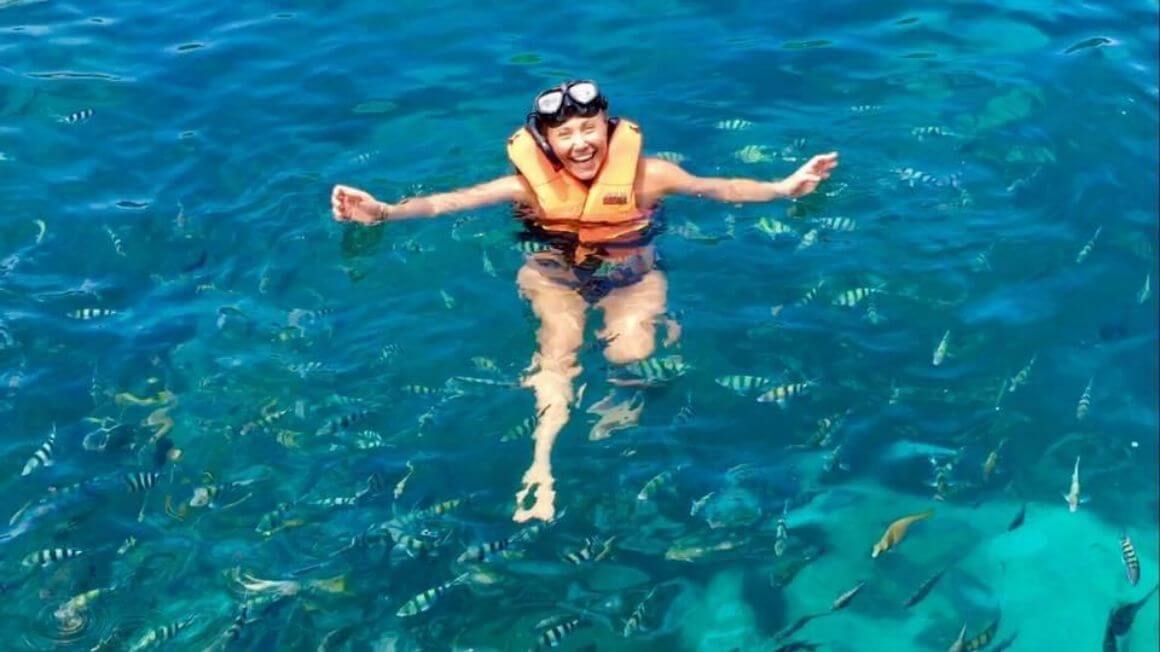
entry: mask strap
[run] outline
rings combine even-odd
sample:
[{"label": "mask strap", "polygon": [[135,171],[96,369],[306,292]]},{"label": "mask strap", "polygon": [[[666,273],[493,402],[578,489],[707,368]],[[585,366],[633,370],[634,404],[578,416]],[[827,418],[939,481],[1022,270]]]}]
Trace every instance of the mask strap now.
[{"label": "mask strap", "polygon": [[563,164],[555,154],[550,145],[541,131],[541,124],[537,115],[533,112],[528,114],[525,127],[530,133],[538,146],[548,159],[556,171],[563,168]]}]

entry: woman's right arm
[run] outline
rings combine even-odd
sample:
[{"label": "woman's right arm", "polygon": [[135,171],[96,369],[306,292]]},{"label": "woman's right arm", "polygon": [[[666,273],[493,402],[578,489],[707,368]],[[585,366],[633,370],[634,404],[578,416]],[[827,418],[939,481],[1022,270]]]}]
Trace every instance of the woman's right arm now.
[{"label": "woman's right arm", "polygon": [[332,191],[331,201],[333,215],[336,220],[373,224],[388,220],[395,220],[437,216],[445,213],[468,210],[492,204],[515,201],[527,203],[529,193],[525,182],[518,175],[510,175],[465,189],[413,198],[394,205],[379,201],[367,192],[344,185],[336,185]]}]

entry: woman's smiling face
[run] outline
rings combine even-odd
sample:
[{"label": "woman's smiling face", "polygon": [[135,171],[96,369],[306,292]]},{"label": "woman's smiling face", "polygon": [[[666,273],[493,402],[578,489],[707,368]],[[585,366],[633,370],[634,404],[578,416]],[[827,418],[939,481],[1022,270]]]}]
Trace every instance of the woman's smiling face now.
[{"label": "woman's smiling face", "polygon": [[582,181],[590,181],[595,178],[607,154],[608,134],[608,122],[602,110],[596,115],[588,117],[574,117],[556,126],[547,127],[546,134],[548,143],[569,174]]}]

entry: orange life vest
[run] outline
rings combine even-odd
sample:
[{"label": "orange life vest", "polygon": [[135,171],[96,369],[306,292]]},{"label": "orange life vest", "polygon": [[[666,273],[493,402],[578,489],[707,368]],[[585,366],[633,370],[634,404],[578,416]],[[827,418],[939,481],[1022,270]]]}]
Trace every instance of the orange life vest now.
[{"label": "orange life vest", "polygon": [[552,231],[575,233],[581,242],[605,242],[644,229],[648,224],[648,214],[636,206],[635,183],[642,146],[642,136],[637,124],[621,118],[610,137],[606,159],[589,187],[563,170],[555,168],[525,126],[508,139],[507,150],[509,158],[527,181],[534,192],[540,209],[535,219],[539,226]]}]

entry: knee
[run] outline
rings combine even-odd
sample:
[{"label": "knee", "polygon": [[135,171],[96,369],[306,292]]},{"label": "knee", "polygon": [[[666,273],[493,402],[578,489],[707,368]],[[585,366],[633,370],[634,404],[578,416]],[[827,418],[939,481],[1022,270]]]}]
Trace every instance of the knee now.
[{"label": "knee", "polygon": [[636,327],[622,330],[607,344],[604,353],[606,359],[613,364],[626,364],[646,359],[652,355],[655,350],[655,329]]}]

